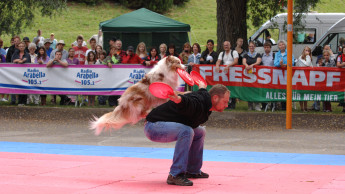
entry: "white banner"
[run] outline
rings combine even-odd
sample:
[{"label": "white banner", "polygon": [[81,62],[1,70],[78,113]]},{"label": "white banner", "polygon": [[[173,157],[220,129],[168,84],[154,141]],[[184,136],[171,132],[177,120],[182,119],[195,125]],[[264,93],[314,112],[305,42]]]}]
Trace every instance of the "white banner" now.
[{"label": "white banner", "polygon": [[[142,65],[133,65],[123,64],[115,65],[111,68],[104,65],[71,65],[67,67],[57,66],[47,68],[45,65],[33,64],[0,64],[0,93],[9,94],[59,94],[82,95],[120,95],[129,87],[141,80],[151,69]],[[181,84],[178,89],[180,91],[184,91],[184,82],[180,79]]]}]

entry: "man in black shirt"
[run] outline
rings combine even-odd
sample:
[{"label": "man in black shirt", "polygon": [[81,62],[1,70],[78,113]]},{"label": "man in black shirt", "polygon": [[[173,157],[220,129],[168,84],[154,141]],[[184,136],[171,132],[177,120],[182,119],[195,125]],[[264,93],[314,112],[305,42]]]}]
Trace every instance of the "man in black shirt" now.
[{"label": "man in black shirt", "polygon": [[207,121],[212,111],[222,112],[228,105],[230,94],[230,92],[224,85],[218,84],[212,87],[209,92],[205,88],[207,87],[201,83],[199,85],[199,90],[183,95],[178,95],[176,94],[169,96],[170,101],[153,109],[146,118],[147,122],[145,126],[145,134],[151,141],[160,142],[169,142],[176,141],[173,161],[167,181],[168,184],[184,186],[192,186],[194,183],[187,178],[209,178],[208,174],[201,171],[203,156],[203,148],[205,135],[206,131],[204,127],[199,126]]}]

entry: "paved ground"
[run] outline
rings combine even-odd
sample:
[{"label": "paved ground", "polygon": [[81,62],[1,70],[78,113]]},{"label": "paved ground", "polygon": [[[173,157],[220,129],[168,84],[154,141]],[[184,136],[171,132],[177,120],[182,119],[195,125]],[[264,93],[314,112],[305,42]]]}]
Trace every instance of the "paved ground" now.
[{"label": "paved ground", "polygon": [[150,142],[143,133],[143,123],[95,136],[88,128],[88,122],[92,115],[100,115],[113,109],[90,109],[22,107],[0,107],[0,177],[0,193],[41,193],[119,193],[137,193],[141,192],[158,193],[208,193],[212,192],[221,193],[286,193],[345,193],[345,124],[343,115],[317,114],[294,114],[293,130],[285,130],[285,114],[267,113],[246,113],[234,112],[214,113],[209,121],[205,124],[207,129],[207,135],[205,143],[204,170],[212,174],[209,180],[194,180],[195,185],[191,188],[169,187],[165,182],[173,151],[174,143],[164,144]]}]

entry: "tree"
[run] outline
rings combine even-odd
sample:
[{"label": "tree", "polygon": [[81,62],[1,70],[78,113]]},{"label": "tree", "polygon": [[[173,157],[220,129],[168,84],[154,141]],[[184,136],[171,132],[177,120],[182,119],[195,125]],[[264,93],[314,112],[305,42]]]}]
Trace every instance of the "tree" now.
[{"label": "tree", "polygon": [[34,14],[37,10],[43,16],[52,16],[66,7],[66,0],[38,0],[40,1],[34,0],[7,0],[5,1],[0,1],[0,35],[5,34],[9,34],[13,35],[21,33],[23,28],[30,26],[34,20]]},{"label": "tree", "polygon": [[[225,40],[229,40],[234,47],[237,38],[242,37],[244,40],[244,47],[247,48],[247,19],[251,20],[254,27],[258,27],[265,21],[271,18],[280,12],[284,12],[284,9],[287,4],[287,0],[221,0],[217,0],[217,45],[218,43],[217,49],[220,50],[222,49],[222,45]],[[302,13],[307,12],[310,8],[314,7],[320,0],[294,0],[294,25],[300,24],[302,19]]]}]

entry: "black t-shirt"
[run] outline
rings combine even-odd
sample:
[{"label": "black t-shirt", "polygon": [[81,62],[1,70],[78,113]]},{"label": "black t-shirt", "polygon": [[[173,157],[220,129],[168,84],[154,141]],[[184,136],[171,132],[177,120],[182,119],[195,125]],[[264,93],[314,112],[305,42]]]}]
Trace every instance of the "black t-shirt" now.
[{"label": "black t-shirt", "polygon": [[248,65],[252,65],[252,64],[256,63],[257,59],[258,58],[262,58],[260,54],[258,53],[257,52],[255,56],[249,56],[248,53],[246,53],[243,58],[246,58],[246,62]]},{"label": "black t-shirt", "polygon": [[147,121],[152,122],[162,121],[171,122],[175,122],[179,123],[195,128],[207,121],[209,117],[212,112],[210,110],[212,106],[211,97],[206,89],[199,89],[198,91],[192,92],[184,95],[180,95],[182,99],[178,105],[172,101],[168,101],[168,102],[157,107],[150,112],[146,118]]}]

